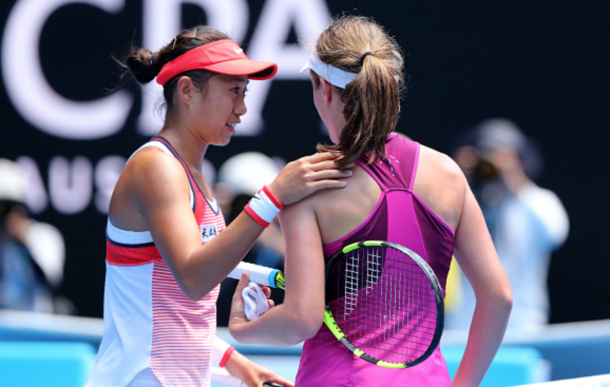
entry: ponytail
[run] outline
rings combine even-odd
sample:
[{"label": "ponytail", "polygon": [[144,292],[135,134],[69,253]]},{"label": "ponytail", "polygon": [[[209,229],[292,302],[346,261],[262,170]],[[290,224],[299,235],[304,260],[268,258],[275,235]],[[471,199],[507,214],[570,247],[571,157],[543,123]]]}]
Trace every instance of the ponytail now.
[{"label": "ponytail", "polygon": [[341,93],[342,100],[345,104],[344,115],[346,122],[338,143],[334,145],[318,145],[317,150],[342,152],[345,156],[337,162],[341,168],[352,163],[370,151],[369,163],[385,156],[385,145],[387,137],[393,132],[397,124],[400,111],[400,94],[402,90],[402,57],[396,44],[377,24],[365,18],[359,17],[345,17],[336,21],[320,36],[316,49],[318,55],[323,62],[344,70],[358,74],[355,80],[349,83]]}]

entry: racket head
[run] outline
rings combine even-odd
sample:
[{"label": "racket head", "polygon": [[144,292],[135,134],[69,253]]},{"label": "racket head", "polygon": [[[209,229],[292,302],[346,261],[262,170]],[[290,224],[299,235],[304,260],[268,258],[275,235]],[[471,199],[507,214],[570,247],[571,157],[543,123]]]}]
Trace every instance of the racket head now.
[{"label": "racket head", "polygon": [[443,294],[439,282],[430,266],[418,254],[401,245],[384,241],[366,241],[349,244],[331,258],[326,266],[325,278],[326,284],[326,302],[324,322],[338,340],[357,356],[371,363],[388,368],[406,368],[414,366],[428,358],[438,346],[444,325],[444,313]]}]

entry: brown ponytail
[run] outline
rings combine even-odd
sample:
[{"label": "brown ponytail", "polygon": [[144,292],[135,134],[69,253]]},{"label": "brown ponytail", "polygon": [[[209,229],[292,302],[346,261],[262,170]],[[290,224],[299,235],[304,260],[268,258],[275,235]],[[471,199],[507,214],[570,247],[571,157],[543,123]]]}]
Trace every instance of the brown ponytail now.
[{"label": "brown ponytail", "polygon": [[[184,30],[179,34],[167,45],[158,52],[154,53],[149,50],[136,47],[132,48],[131,52],[124,60],[119,63],[123,70],[121,78],[127,81],[134,78],[138,83],[145,84],[153,80],[159,73],[164,65],[179,56],[197,47],[219,40],[226,39],[230,39],[227,35],[211,27],[205,26],[198,26],[191,29]],[[205,70],[192,70],[179,74],[167,82],[164,87],[164,98],[167,109],[166,115],[170,116],[173,109],[173,98],[177,83],[176,80],[183,76],[189,76],[197,88],[204,89],[213,73]]]},{"label": "brown ponytail", "polygon": [[[341,167],[350,164],[368,152],[373,151],[369,163],[385,156],[385,144],[387,137],[396,127],[400,110],[400,95],[403,83],[403,60],[399,48],[394,39],[386,34],[381,27],[371,20],[363,17],[345,16],[336,20],[319,37],[316,47],[316,53],[322,62],[346,71],[358,74],[357,78],[346,86],[345,90],[339,89],[342,100],[345,104],[344,114],[346,122],[337,145],[318,145],[318,151],[337,151],[345,153],[345,157],[337,162]],[[317,75],[314,75],[314,82],[318,81]]]}]

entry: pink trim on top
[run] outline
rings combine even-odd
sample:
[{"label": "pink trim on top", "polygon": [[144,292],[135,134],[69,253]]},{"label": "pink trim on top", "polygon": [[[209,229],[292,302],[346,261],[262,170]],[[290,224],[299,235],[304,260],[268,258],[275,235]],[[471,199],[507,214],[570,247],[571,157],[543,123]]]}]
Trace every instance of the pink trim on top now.
[{"label": "pink trim on top", "polygon": [[408,189],[412,191],[413,193],[414,182],[416,175],[418,167],[420,151],[420,147],[421,147],[419,143],[415,142],[416,146],[416,153],[414,159],[409,185]]},{"label": "pink trim on top", "polygon": [[437,214],[413,191],[412,192],[412,193],[415,198],[426,210],[428,212],[434,216],[441,224],[443,226],[455,237],[455,232],[451,226],[450,226]]},{"label": "pink trim on top", "polygon": [[370,176],[374,179],[382,190],[383,192],[387,192],[387,188],[373,171],[364,163],[360,160],[356,160],[356,163],[365,170],[368,174]]}]

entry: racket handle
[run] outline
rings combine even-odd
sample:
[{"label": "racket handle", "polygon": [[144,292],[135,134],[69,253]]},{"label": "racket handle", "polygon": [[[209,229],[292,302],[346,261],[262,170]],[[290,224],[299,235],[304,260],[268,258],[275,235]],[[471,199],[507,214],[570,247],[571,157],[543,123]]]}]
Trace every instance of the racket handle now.
[{"label": "racket handle", "polygon": [[247,387],[241,380],[229,374],[227,370],[215,367],[212,367],[211,372],[211,378],[214,383],[229,387]]},{"label": "racket handle", "polygon": [[277,276],[280,271],[279,270],[245,262],[241,262],[227,277],[239,280],[243,271],[247,271],[249,275],[249,280],[254,282],[260,285],[276,288],[278,287],[275,280]]}]

